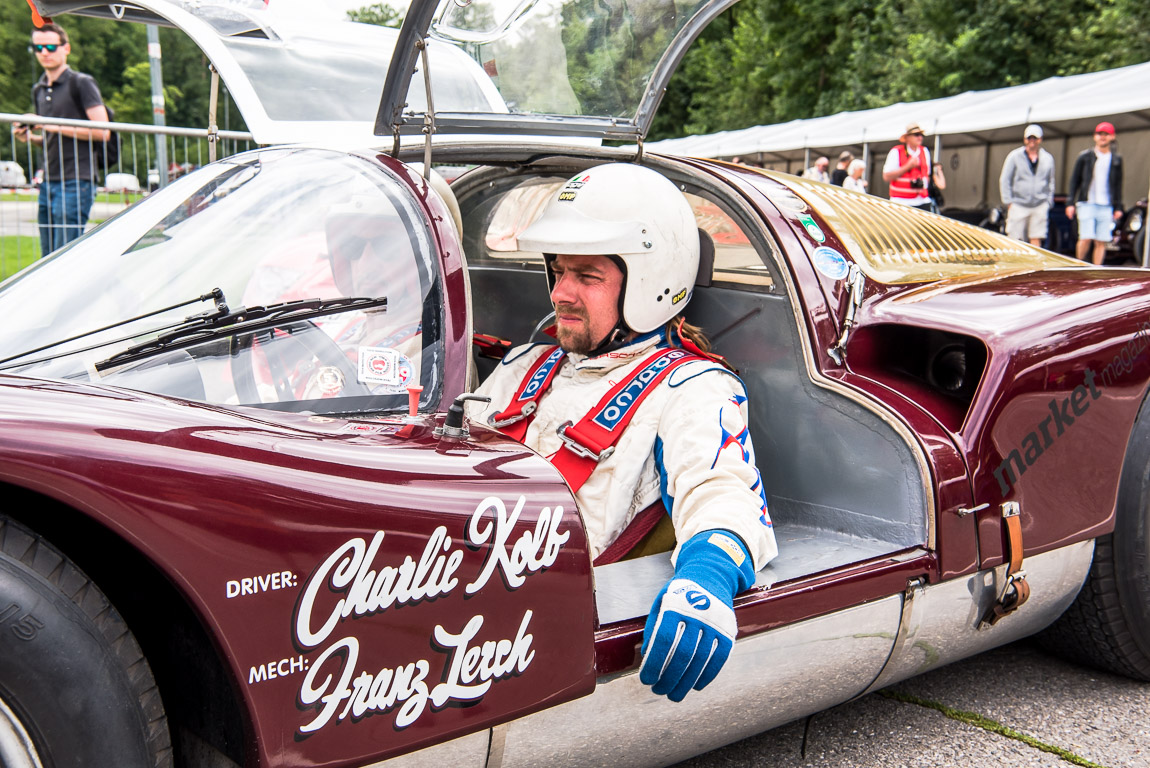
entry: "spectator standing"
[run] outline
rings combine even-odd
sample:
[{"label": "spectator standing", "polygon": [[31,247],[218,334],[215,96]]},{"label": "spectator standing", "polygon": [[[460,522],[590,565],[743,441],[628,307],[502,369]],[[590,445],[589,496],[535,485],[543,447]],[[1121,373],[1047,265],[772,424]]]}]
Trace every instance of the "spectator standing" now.
[{"label": "spectator standing", "polygon": [[831,175],[831,183],[838,186],[843,186],[845,180],[849,174],[849,166],[855,159],[853,155],[850,151],[844,151],[840,154],[836,168]]},{"label": "spectator standing", "polygon": [[[898,144],[890,150],[883,167],[883,179],[890,184],[890,200],[925,210],[931,210],[932,202],[928,188],[932,166],[928,149],[923,145],[925,134],[919,124],[911,122],[907,127]],[[944,180],[940,187],[946,186]]]},{"label": "spectator standing", "polygon": [[867,192],[867,181],[862,178],[865,168],[865,163],[859,159],[853,159],[847,168],[848,174],[844,180],[842,186],[847,189],[862,193]]},{"label": "spectator standing", "polygon": [[[21,125],[14,130],[17,140],[41,144],[44,150],[45,183],[41,186],[39,198],[39,221],[42,257],[83,234],[93,202],[98,161],[92,142],[109,140],[109,131],[78,127],[42,125],[39,134],[32,134],[28,125]],[[32,90],[35,115],[29,115],[27,122],[35,126],[35,116],[108,121],[108,114],[95,79],[89,75],[72,70],[67,64],[70,47],[67,34],[59,25],[49,23],[32,32],[32,42],[36,57],[45,72]]]},{"label": "spectator standing", "polygon": [[935,213],[940,213],[940,210],[944,203],[943,191],[946,187],[946,180],[943,171],[942,165],[938,162],[934,162],[930,179],[928,183],[928,190],[931,200],[931,204],[930,209]]},{"label": "spectator standing", "polygon": [[805,170],[801,177],[805,178],[820,181],[824,183],[830,183],[830,177],[827,171],[829,164],[829,158],[824,156],[818,158],[813,166]]},{"label": "spectator standing", "polygon": [[1071,220],[1078,216],[1078,229],[1077,258],[1085,261],[1093,246],[1093,264],[1102,265],[1106,244],[1111,240],[1115,220],[1120,218],[1124,209],[1121,201],[1123,168],[1121,156],[1112,151],[1111,145],[1115,140],[1115,128],[1110,122],[1100,122],[1094,132],[1094,148],[1085,150],[1076,159],[1071,178],[1066,215]]},{"label": "spectator standing", "polygon": [[1053,156],[1041,147],[1043,135],[1042,127],[1032,123],[1024,130],[1024,145],[1011,151],[1004,162],[1000,176],[1000,196],[1003,204],[1007,206],[1006,232],[1009,237],[1021,240],[1028,240],[1032,245],[1041,246],[1047,234],[1049,212],[1052,207],[1055,183],[1055,164]]}]

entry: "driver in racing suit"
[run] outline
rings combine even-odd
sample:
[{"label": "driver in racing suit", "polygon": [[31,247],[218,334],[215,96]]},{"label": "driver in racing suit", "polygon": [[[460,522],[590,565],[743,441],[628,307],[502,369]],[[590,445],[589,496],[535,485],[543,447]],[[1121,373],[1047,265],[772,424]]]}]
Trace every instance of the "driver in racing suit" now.
[{"label": "driver in racing suit", "polygon": [[688,201],[668,179],[649,169],[629,164],[608,164],[578,174],[555,193],[539,219],[519,236],[520,248],[544,253],[559,345],[526,345],[513,349],[477,391],[492,401],[471,414],[511,435],[556,463],[576,494],[594,558],[601,563],[617,538],[634,544],[633,525],[663,513],[651,506],[660,502],[673,523],[678,544],[673,555],[675,575],[656,597],[645,627],[640,681],[676,702],[709,684],[726,661],[737,631],[732,598],[755,582],[755,573],[778,553],[747,425],[745,388],[733,373],[705,354],[708,344],[697,329],[683,324],[678,316],[691,297],[699,265],[700,236]]}]

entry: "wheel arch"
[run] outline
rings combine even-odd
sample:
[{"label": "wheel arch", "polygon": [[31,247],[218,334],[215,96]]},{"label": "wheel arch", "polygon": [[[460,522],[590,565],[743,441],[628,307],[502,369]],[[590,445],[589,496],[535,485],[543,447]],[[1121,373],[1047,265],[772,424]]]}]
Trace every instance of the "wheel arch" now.
[{"label": "wheel arch", "polygon": [[186,596],[142,553],[127,540],[97,520],[59,499],[13,483],[0,482],[0,491],[7,501],[2,513],[38,533],[77,564],[111,601],[138,641],[154,675],[168,718],[178,766],[186,764],[179,758],[191,751],[214,750],[241,766],[250,752],[250,719],[227,666],[211,636]]}]

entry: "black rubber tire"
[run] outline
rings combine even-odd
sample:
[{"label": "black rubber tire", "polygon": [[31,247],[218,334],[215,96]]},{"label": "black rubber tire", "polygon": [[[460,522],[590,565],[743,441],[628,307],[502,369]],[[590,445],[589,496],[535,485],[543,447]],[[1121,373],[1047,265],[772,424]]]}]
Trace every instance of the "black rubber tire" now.
[{"label": "black rubber tire", "polygon": [[109,601],[90,579],[55,547],[25,527],[0,514],[0,696],[30,736],[39,759],[46,768],[113,766],[120,768],[152,768],[172,765],[173,758],[165,713],[153,676],[136,640]]},{"label": "black rubber tire", "polygon": [[1075,602],[1053,625],[1038,636],[1039,642],[1047,649],[1074,661],[1143,681],[1150,681],[1150,402],[1150,398],[1143,403],[1133,431],[1123,468],[1117,506],[1115,532],[1097,539],[1090,572]]},{"label": "black rubber tire", "polygon": [[1134,239],[1133,246],[1133,255],[1135,264],[1141,266],[1143,262],[1147,226],[1150,225],[1150,221],[1146,221],[1141,229]]}]

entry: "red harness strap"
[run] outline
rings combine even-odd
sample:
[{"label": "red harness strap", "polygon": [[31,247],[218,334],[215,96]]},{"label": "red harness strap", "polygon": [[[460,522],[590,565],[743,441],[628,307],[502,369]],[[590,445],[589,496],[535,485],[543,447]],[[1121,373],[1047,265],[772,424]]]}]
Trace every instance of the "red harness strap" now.
[{"label": "red harness strap", "polygon": [[550,459],[566,480],[573,493],[577,493],[599,463],[614,452],[615,446],[640,404],[672,370],[685,363],[703,358],[683,349],[673,348],[658,350],[646,358],[643,365],[614,387],[577,424],[567,421],[557,429],[563,445]]},{"label": "red harness strap", "polygon": [[553,346],[543,354],[529,370],[508,406],[502,411],[491,416],[489,421],[490,425],[518,442],[523,442],[534,413],[538,406],[538,401],[547,390],[566,357],[566,353],[559,346]]}]

